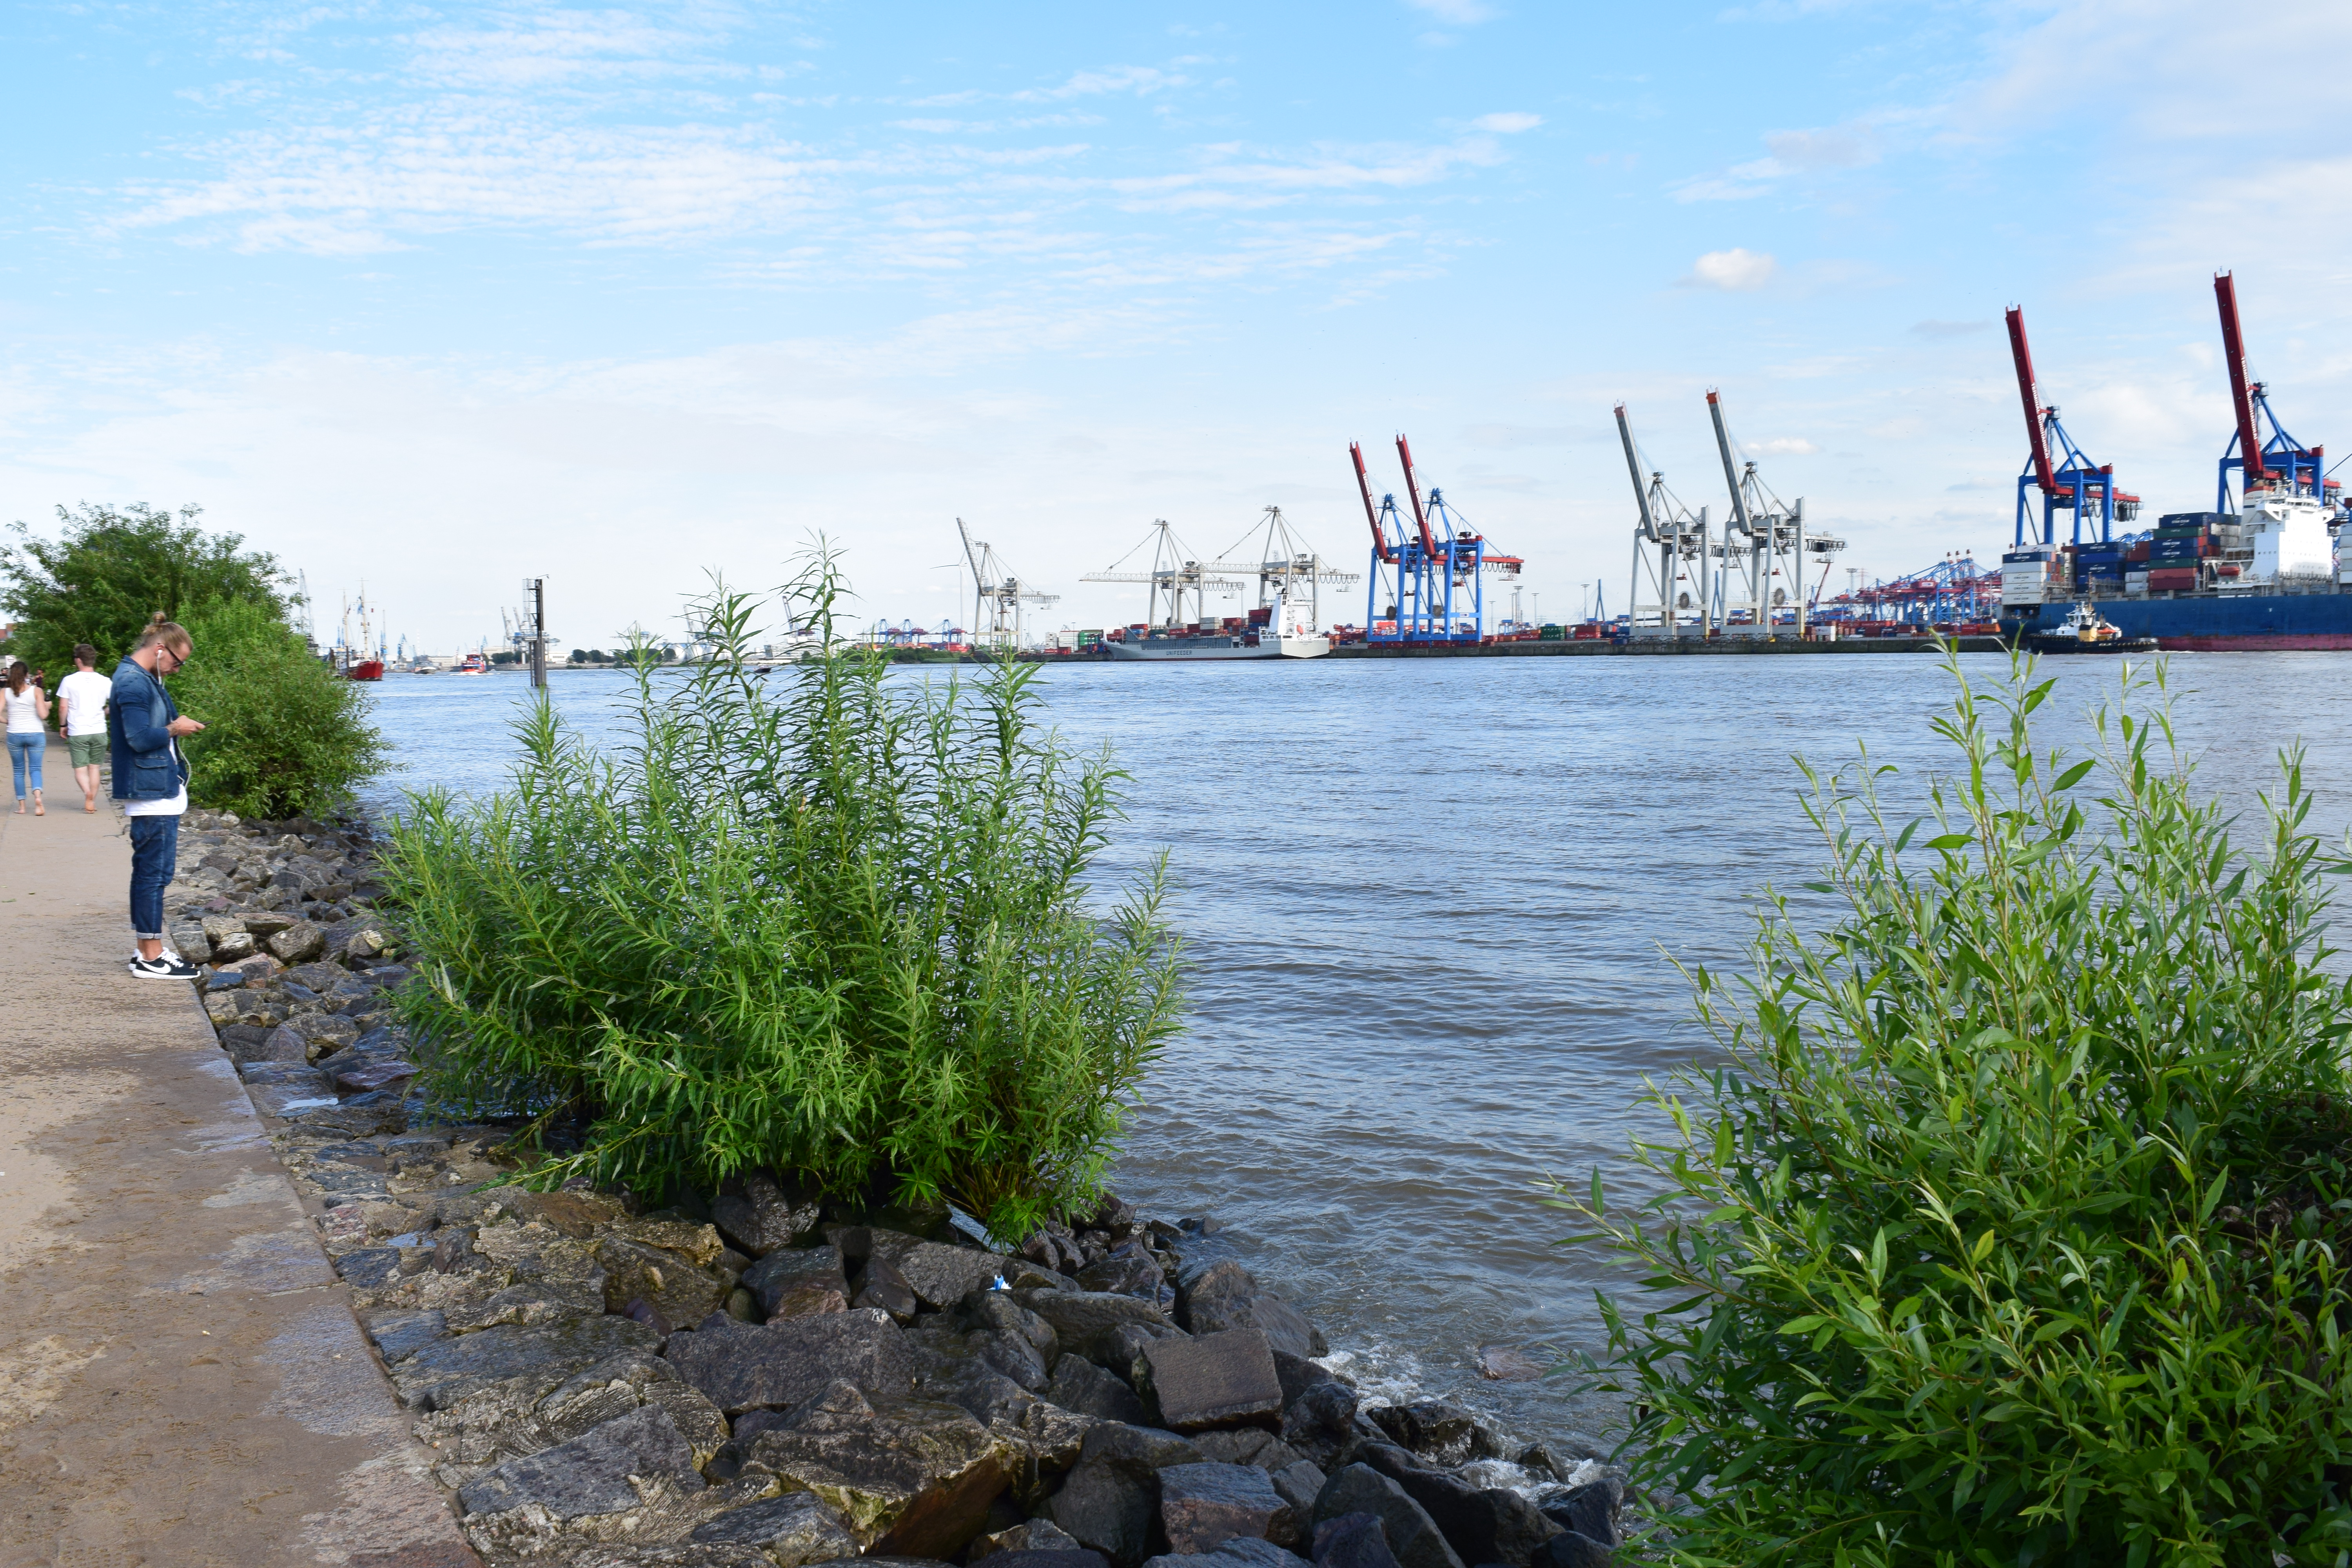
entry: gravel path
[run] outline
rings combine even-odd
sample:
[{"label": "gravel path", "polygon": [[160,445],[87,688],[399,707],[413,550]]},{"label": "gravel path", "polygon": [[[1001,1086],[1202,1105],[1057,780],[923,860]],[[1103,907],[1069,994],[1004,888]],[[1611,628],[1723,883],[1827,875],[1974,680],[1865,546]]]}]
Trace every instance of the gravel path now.
[{"label": "gravel path", "polygon": [[90,1568],[331,1563],[359,1568],[471,1568],[476,1562],[373,1355],[357,1330],[341,1284],[191,986],[131,979],[124,905],[130,848],[112,809],[83,815],[61,744],[51,746],[49,815],[19,817],[0,807],[0,1563]]}]

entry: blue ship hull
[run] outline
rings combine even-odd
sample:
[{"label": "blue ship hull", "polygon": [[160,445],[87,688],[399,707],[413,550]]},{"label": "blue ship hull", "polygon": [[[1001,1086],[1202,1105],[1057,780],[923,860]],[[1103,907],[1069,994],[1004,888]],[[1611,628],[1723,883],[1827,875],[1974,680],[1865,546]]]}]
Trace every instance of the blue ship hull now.
[{"label": "blue ship hull", "polygon": [[[2179,651],[2235,651],[2352,648],[2352,593],[2277,594],[2187,595],[2145,598],[2102,596],[2094,601],[2096,611],[2128,638],[2155,637],[2163,649]],[[2001,625],[2007,637],[2054,631],[2074,607],[2072,600],[2003,610]]]}]

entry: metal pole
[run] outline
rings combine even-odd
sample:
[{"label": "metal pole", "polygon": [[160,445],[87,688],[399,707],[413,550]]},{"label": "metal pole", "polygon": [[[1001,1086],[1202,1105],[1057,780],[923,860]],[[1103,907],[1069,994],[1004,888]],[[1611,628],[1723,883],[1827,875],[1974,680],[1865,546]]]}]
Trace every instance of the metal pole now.
[{"label": "metal pole", "polygon": [[543,578],[534,578],[531,582],[533,596],[533,621],[530,668],[533,688],[543,689],[546,686],[545,624]]}]

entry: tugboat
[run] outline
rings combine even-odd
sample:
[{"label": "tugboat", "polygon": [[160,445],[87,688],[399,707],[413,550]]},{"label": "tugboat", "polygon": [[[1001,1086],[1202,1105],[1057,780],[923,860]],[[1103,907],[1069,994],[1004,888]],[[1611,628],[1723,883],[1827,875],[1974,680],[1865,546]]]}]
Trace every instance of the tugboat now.
[{"label": "tugboat", "polygon": [[2040,654],[2083,653],[2151,653],[2158,650],[2158,639],[2153,637],[2126,637],[2120,629],[2099,615],[2088,602],[2077,602],[2065,620],[2052,631],[2029,633],[2021,639],[2029,651]]}]

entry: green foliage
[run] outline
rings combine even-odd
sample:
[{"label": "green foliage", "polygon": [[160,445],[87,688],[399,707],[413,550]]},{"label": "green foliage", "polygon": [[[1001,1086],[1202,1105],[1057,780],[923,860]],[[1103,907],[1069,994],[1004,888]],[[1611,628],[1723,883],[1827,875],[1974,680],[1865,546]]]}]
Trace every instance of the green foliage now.
[{"label": "green foliage", "polygon": [[99,671],[110,672],[156,612],[184,625],[218,603],[247,603],[278,613],[284,609],[283,577],[272,555],[243,552],[240,535],[207,533],[195,525],[200,509],[187,506],[177,515],[140,503],[120,510],[86,504],[75,510],[58,508],[59,537],[53,542],[35,537],[22,521],[14,526],[15,543],[0,546],[0,598],[17,622],[10,654],[48,672],[52,686],[74,668],[70,650],[87,641],[100,650]]},{"label": "green foliage", "polygon": [[393,830],[384,869],[430,983],[402,994],[438,1094],[471,1108],[532,1109],[544,1128],[585,1121],[582,1148],[546,1167],[548,1180],[581,1172],[652,1196],[772,1167],[845,1194],[887,1187],[900,1202],[952,1201],[1011,1236],[1093,1194],[1147,1069],[1178,1026],[1178,965],[1154,875],[1104,913],[1088,911],[1087,871],[1118,811],[1108,758],[1076,760],[1034,721],[1030,668],[1004,668],[978,687],[908,684],[834,636],[835,564],[821,555],[787,592],[795,625],[819,627],[824,654],[772,679],[745,663],[758,606],[719,584],[690,618],[719,652],[688,670],[656,672],[632,648],[637,684],[630,743],[616,756],[590,751],[542,699],[518,725],[524,754],[509,790],[474,804],[426,793]]},{"label": "green foliage", "polygon": [[168,680],[179,707],[208,727],[182,742],[191,766],[191,798],[211,807],[264,819],[320,814],[345,803],[358,785],[383,767],[386,747],[369,720],[369,689],[342,679],[311,653],[274,608],[249,601],[217,602],[187,623],[194,649],[193,662]]},{"label": "green foliage", "polygon": [[1628,1213],[1606,1206],[1601,1177],[1559,1200],[1666,1300],[1638,1318],[1603,1299],[1614,1353],[1601,1384],[1632,1395],[1638,1480],[1687,1499],[1652,1545],[1662,1560],[1692,1564],[2342,1563],[2352,1539],[2347,1287],[2352,1202],[2344,1055],[2352,994],[2324,973],[2322,872],[2298,752],[2286,755],[2258,856],[2234,851],[2219,807],[2195,794],[2164,700],[2135,715],[2146,688],[2126,679],[2122,717],[2101,711],[2094,757],[2034,750],[2028,716],[2051,692],[2023,664],[1992,694],[1971,691],[1954,661],[1957,704],[1936,726],[1963,766],[1933,794],[1933,822],[1895,826],[1877,792],[1885,766],[1809,779],[1842,917],[1818,937],[1801,933],[1776,898],[1755,942],[1756,974],[1738,986],[1696,973],[1698,1012],[1725,1047],[1729,1065],[1652,1089],[1674,1131],[1634,1151],[1662,1196]]}]

